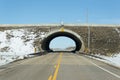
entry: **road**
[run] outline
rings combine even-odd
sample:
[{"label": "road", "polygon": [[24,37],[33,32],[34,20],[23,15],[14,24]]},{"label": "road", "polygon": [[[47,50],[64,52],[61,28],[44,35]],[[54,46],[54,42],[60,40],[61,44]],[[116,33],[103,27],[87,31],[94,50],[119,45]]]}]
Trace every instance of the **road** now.
[{"label": "road", "polygon": [[74,54],[72,53],[51,53],[49,54],[40,56],[32,58],[19,61],[13,63],[0,67],[0,80],[120,80],[120,69],[118,69],[114,67],[108,65],[102,62],[92,59],[89,58],[83,55]]}]

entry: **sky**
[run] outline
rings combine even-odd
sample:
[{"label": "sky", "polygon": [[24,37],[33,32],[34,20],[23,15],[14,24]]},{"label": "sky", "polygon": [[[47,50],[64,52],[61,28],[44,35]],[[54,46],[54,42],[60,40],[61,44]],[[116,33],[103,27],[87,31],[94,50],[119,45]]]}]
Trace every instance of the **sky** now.
[{"label": "sky", "polygon": [[120,0],[0,0],[0,24],[42,24],[47,23],[45,24],[54,23],[59,23],[62,21],[65,23],[86,23],[87,21],[86,16],[87,18],[87,9],[88,11],[88,23],[95,24],[120,24],[120,4]]},{"label": "sky", "polygon": [[50,43],[50,48],[56,48],[65,49],[69,47],[76,47],[75,44],[75,42],[71,39],[67,37],[61,36],[59,37],[57,37],[53,39]]}]

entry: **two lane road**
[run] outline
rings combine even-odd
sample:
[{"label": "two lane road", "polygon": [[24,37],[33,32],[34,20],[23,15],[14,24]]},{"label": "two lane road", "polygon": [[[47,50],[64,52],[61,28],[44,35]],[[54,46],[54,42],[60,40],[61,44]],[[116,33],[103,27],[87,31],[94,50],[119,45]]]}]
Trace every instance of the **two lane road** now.
[{"label": "two lane road", "polygon": [[88,58],[83,55],[79,55],[71,53],[51,53],[49,54],[40,56],[24,60],[23,60],[16,62],[3,66],[0,67],[0,80],[120,80],[120,69],[115,68],[99,61]]}]

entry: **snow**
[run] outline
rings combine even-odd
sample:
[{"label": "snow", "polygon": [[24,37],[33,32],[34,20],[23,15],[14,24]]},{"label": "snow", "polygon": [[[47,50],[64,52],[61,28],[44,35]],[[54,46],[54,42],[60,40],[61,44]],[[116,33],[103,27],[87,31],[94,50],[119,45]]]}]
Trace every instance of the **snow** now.
[{"label": "snow", "polygon": [[[35,34],[32,33],[34,32],[29,32],[23,29],[12,29],[10,30],[0,31],[0,59],[1,59],[0,61],[0,65],[4,65],[18,59],[24,59],[24,57],[28,57],[28,54],[33,53],[34,53],[34,48],[33,43],[35,38]],[[4,47],[8,47],[10,49],[7,51],[1,51],[1,49],[6,48]],[[24,41],[28,39],[29,39],[28,41]],[[42,37],[44,36],[43,34]]]},{"label": "snow", "polygon": [[120,53],[118,54],[117,54],[111,57],[103,56],[99,56],[106,60],[110,63],[112,64],[120,67]]},{"label": "snow", "polygon": [[119,33],[120,33],[119,29],[117,28],[114,29]]},{"label": "snow", "polygon": [[45,36],[45,32],[41,32],[40,38],[41,36],[42,40]]},{"label": "snow", "polygon": [[20,37],[24,36],[24,30],[16,30],[18,31],[15,30],[11,33],[16,37]]},{"label": "snow", "polygon": [[117,28],[115,28],[115,29],[119,35],[120,37],[120,30]]},{"label": "snow", "polygon": [[[104,62],[113,66],[120,68],[120,53],[118,54],[116,54],[110,57],[98,54],[97,54],[93,56],[97,56],[97,58],[92,56],[88,56],[91,58],[96,59],[100,61]],[[98,59],[98,57],[99,57],[99,58]]]},{"label": "snow", "polygon": [[9,54],[5,52],[1,53],[0,54],[0,65],[4,65],[14,61],[16,56],[12,53],[9,53]]},{"label": "snow", "polygon": [[4,32],[0,32],[0,42],[7,40],[6,39],[6,33]]}]

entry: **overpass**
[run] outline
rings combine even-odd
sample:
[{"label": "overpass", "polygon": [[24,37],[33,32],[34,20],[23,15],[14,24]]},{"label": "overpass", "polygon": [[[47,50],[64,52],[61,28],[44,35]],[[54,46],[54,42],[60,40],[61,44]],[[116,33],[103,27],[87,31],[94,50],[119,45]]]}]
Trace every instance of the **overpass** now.
[{"label": "overpass", "polygon": [[[45,35],[50,34],[56,31],[57,30],[59,31],[61,27],[64,27],[66,33],[66,30],[71,33],[71,32],[76,34],[74,35],[79,35],[79,37],[81,37],[80,41],[84,42],[84,45],[86,49],[88,45],[87,42],[88,44],[88,25],[90,28],[90,49],[92,53],[93,53],[110,54],[119,52],[120,50],[120,41],[119,41],[120,39],[119,34],[120,36],[119,30],[120,32],[120,25],[118,24],[113,25],[101,24],[1,24],[0,27],[0,29],[16,29],[20,28],[25,29],[29,29],[31,31],[35,32],[35,35],[36,33],[38,39],[36,40],[35,41],[36,44],[34,45],[39,49],[41,49],[41,45],[43,50],[44,47],[44,49],[49,50],[49,47],[45,46],[42,46],[42,40],[38,40],[40,36],[39,35],[38,36],[39,32],[44,32],[47,34]],[[77,43],[78,41],[77,38],[73,40]],[[57,35],[54,37],[50,39],[52,39],[58,36],[59,36],[61,35]],[[65,34],[65,36],[70,37],[68,34]],[[72,37],[71,37],[72,39],[74,38]],[[46,44],[45,42],[44,44]],[[78,48],[80,48],[79,46]],[[76,50],[78,50],[77,48]],[[80,42],[79,43],[80,45]]]},{"label": "overpass", "polygon": [[[77,51],[84,52],[85,48],[84,43],[81,37],[81,36],[74,32],[70,30],[65,29],[62,27],[63,28],[51,31],[48,33],[47,34],[45,37],[42,41],[41,48],[46,51],[51,51],[51,49],[49,47],[51,40],[52,40],[57,37],[61,36],[65,36],[71,38],[74,42],[75,40],[75,43],[76,47],[74,51],[73,49],[73,52]],[[62,43],[61,42],[61,44],[62,44]],[[63,45],[64,45],[64,44],[63,43]]]}]

